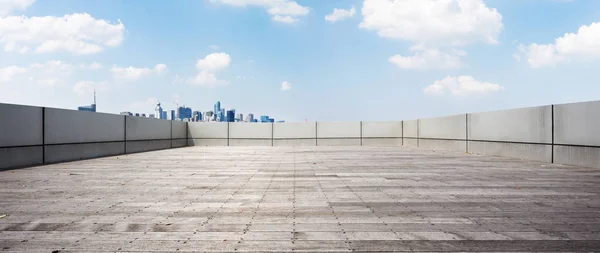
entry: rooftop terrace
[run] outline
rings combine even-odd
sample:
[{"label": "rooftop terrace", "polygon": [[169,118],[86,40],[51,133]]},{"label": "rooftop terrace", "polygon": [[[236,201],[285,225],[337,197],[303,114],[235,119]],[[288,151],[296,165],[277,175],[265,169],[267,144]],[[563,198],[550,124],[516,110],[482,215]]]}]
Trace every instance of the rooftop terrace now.
[{"label": "rooftop terrace", "polygon": [[317,252],[326,251],[349,252],[456,251],[592,251],[600,249],[600,170],[516,159],[414,148],[353,146],[349,147],[191,147],[116,156],[12,170],[0,171],[0,215],[5,214],[0,220],[0,251],[5,252],[205,252],[210,251],[231,252],[266,251],[289,252]]}]

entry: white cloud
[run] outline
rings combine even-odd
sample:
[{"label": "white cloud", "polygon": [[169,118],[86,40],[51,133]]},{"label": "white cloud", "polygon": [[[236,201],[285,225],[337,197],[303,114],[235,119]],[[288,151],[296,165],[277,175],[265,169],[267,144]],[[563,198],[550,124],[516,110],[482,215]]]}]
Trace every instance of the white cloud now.
[{"label": "white cloud", "polygon": [[204,58],[203,59],[199,59],[196,64],[196,68],[203,71],[207,71],[212,72],[220,70],[226,68],[230,65],[231,61],[231,56],[226,53],[213,53],[208,55]]},{"label": "white cloud", "polygon": [[217,2],[237,7],[255,6],[260,7],[266,9],[267,13],[271,15],[273,21],[285,23],[294,23],[298,21],[297,17],[306,16],[311,10],[307,7],[299,5],[296,1],[288,0],[210,0],[213,2]]},{"label": "white cloud", "polygon": [[452,76],[449,76],[441,80],[436,81],[432,84],[425,88],[424,93],[431,95],[443,95],[448,91],[451,95],[460,96],[464,96],[485,94],[504,90],[504,87],[497,84],[486,82],[479,81],[470,76],[460,76],[456,77]]},{"label": "white cloud", "polygon": [[356,10],[354,6],[353,6],[348,10],[344,9],[340,9],[334,8],[333,12],[330,14],[325,16],[325,20],[332,23],[345,19],[355,16],[356,12]]},{"label": "white cloud", "polygon": [[36,1],[34,0],[0,0],[0,17],[11,14],[13,10],[24,10],[34,3]]},{"label": "white cloud", "polygon": [[600,59],[600,21],[589,25],[584,25],[579,28],[577,33],[568,33],[556,39],[554,44],[539,44],[533,43],[527,46],[521,44],[518,48],[519,52],[525,57],[530,65],[535,68],[550,66],[554,66],[560,63],[574,61],[582,61]]},{"label": "white cloud", "polygon": [[290,24],[295,23],[299,21],[299,19],[289,16],[284,16],[276,15],[272,17],[272,20],[277,22]]},{"label": "white cloud", "polygon": [[503,29],[502,17],[495,9],[487,7],[482,0],[405,0],[401,1],[385,0],[365,0],[362,10],[363,20],[360,25],[361,28],[377,31],[378,35],[382,37],[411,41],[419,45],[435,46],[440,45],[463,45],[478,41],[494,44],[498,42],[497,38]]},{"label": "white cloud", "polygon": [[160,74],[165,72],[168,70],[167,65],[163,64],[158,64],[153,68],[138,68],[130,66],[125,68],[116,66],[117,65],[113,66],[111,70],[115,79],[127,81],[135,81],[141,78],[154,74]]},{"label": "white cloud", "polygon": [[102,69],[103,67],[103,65],[102,64],[97,62],[95,62],[91,63],[88,67],[90,69],[95,70]]},{"label": "white cloud", "polygon": [[195,85],[203,86],[208,87],[214,87],[224,85],[225,85],[229,82],[222,80],[217,79],[216,75],[212,73],[205,71],[200,71],[196,76],[189,79],[188,83]]},{"label": "white cloud", "polygon": [[436,49],[425,49],[417,52],[412,56],[395,55],[389,58],[389,62],[394,64],[403,69],[452,69],[459,68],[462,64],[460,57],[465,55],[466,52],[458,50],[453,50],[452,54],[442,52]]},{"label": "white cloud", "polygon": [[100,82],[88,81],[79,81],[72,87],[72,91],[78,95],[79,96],[84,96],[93,94],[94,90],[99,91],[104,91],[108,90],[108,82],[104,81]]},{"label": "white cloud", "polygon": [[60,17],[53,16],[35,17],[16,16],[0,17],[0,44],[4,45],[4,50],[9,52],[28,53],[32,47],[36,53],[46,53],[60,51],[65,51],[79,55],[98,53],[106,47],[115,47],[121,44],[123,40],[123,35],[125,28],[121,20],[114,24],[102,19],[96,19],[86,13],[77,13]]},{"label": "white cloud", "polygon": [[175,82],[186,82],[190,84],[201,86],[212,87],[220,86],[228,84],[227,81],[218,79],[215,73],[226,68],[230,66],[231,62],[231,58],[229,54],[225,53],[212,53],[203,58],[198,60],[196,64],[196,68],[200,71],[196,75],[196,76],[186,79],[179,76],[176,76]]},{"label": "white cloud", "polygon": [[286,81],[284,81],[283,83],[282,81],[281,88],[280,87],[281,91],[287,91],[292,89],[292,84],[290,82]]},{"label": "white cloud", "polygon": [[24,68],[16,66],[9,66],[4,68],[0,68],[0,84],[12,82],[14,77],[16,76],[23,75],[28,72],[26,68]]}]

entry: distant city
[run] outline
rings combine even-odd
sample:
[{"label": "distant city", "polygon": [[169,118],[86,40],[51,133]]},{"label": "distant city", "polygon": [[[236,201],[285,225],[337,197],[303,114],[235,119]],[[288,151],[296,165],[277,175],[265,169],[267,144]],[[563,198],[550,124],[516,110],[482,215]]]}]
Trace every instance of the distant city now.
[{"label": "distant city", "polygon": [[[221,107],[221,102],[217,101],[214,105],[213,110],[205,111],[193,111],[192,108],[184,106],[178,106],[176,110],[172,110],[168,111],[163,109],[160,102],[156,105],[154,114],[147,115],[144,113],[134,113],[127,111],[122,112],[119,114],[123,115],[148,118],[154,118],[166,120],[171,120],[189,122],[253,122],[257,123],[259,122],[264,123],[275,122],[275,119],[263,114],[257,119],[252,112],[245,115],[241,113],[236,113],[236,109],[231,109],[227,110],[223,107]],[[94,103],[88,106],[79,106],[77,110],[82,111],[96,112],[96,95],[94,90]],[[286,122],[281,120],[279,122]]]}]

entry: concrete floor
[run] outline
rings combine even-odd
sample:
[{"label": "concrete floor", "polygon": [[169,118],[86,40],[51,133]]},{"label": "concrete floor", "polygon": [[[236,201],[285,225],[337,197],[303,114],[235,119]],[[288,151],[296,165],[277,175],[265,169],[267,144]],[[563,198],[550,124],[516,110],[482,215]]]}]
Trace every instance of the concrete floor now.
[{"label": "concrete floor", "polygon": [[352,252],[451,251],[600,251],[600,170],[522,161],[514,159],[404,148],[354,147],[259,148],[253,147],[190,147],[184,148],[97,159],[0,172],[0,218],[0,251],[7,252],[73,252],[224,251],[228,252],[271,251],[317,252],[322,251]]}]

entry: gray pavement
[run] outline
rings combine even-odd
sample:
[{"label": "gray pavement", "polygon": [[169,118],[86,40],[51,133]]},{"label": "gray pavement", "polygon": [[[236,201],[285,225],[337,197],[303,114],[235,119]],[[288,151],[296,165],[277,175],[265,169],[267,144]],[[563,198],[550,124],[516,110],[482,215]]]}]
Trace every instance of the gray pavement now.
[{"label": "gray pavement", "polygon": [[495,157],[406,148],[378,147],[189,147],[183,148],[73,162],[0,172],[0,218],[0,245],[1,252],[205,252],[316,252],[329,251],[336,252],[469,251],[473,252],[552,251],[600,251],[600,170]]}]

